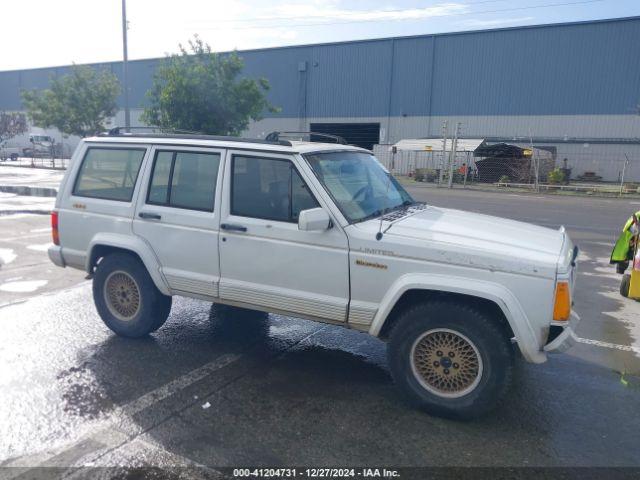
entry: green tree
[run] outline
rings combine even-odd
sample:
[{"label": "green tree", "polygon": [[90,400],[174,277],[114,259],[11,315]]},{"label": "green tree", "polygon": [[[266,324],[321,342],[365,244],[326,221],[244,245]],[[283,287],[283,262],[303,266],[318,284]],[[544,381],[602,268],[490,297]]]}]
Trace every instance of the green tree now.
[{"label": "green tree", "polygon": [[211,47],[196,36],[189,43],[188,49],[180,45],[180,53],[169,56],[162,61],[155,74],[152,88],[146,93],[150,104],[145,109],[141,118],[145,123],[163,128],[188,130],[217,135],[238,135],[247,128],[250,120],[261,120],[264,110],[277,111],[264,97],[269,88],[268,82],[265,78],[253,79],[240,77],[244,64],[241,58],[234,52],[228,55],[219,55],[211,51]]},{"label": "green tree", "polygon": [[93,135],[105,130],[105,121],[114,116],[117,110],[116,99],[121,90],[117,77],[113,74],[104,70],[97,70],[88,66],[78,66],[74,65],[68,75],[50,78],[50,89],[22,91],[22,98],[30,119],[34,125],[44,128],[55,127],[65,135],[76,135],[82,137]]},{"label": "green tree", "polygon": [[0,114],[0,140],[6,140],[26,132],[28,128],[25,114],[21,112],[8,112],[2,111]]}]

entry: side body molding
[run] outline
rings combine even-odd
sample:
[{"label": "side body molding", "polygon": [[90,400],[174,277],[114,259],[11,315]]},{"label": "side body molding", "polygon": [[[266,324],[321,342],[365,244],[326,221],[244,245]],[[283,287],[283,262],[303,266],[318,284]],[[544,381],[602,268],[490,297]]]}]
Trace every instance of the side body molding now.
[{"label": "side body molding", "polygon": [[413,273],[401,276],[392,285],[383,298],[369,330],[370,334],[377,337],[394,306],[404,293],[410,290],[427,290],[457,293],[490,300],[499,306],[510,325],[523,355],[529,361],[535,363],[542,363],[546,361],[546,355],[534,347],[538,344],[536,337],[518,300],[507,288],[499,284],[460,277],[432,274],[428,275]]},{"label": "side body molding", "polygon": [[160,264],[152,249],[144,240],[137,236],[112,233],[98,233],[92,239],[89,245],[88,250],[89,254],[86,260],[85,270],[91,274],[91,266],[90,264],[95,246],[106,246],[120,248],[134,252],[140,257],[156,286],[164,295],[171,295],[168,285],[162,273]]}]

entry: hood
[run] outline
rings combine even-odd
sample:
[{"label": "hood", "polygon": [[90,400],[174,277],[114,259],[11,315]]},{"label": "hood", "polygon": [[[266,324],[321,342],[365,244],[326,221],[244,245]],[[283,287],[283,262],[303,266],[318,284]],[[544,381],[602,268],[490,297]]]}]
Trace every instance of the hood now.
[{"label": "hood", "polygon": [[558,262],[565,242],[564,231],[551,229],[530,224],[481,214],[430,206],[416,214],[408,216],[393,223],[385,235],[388,241],[425,246],[424,255],[430,256],[435,252],[441,259],[444,255],[449,263],[461,263],[468,266],[518,273],[555,277]]}]

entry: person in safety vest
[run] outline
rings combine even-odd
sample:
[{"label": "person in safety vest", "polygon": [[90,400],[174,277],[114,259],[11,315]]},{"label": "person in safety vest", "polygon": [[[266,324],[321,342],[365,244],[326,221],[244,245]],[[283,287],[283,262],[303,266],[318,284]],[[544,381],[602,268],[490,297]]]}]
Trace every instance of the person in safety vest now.
[{"label": "person in safety vest", "polygon": [[620,293],[627,298],[629,291],[629,286],[630,276],[625,273],[634,256],[636,243],[638,238],[640,218],[640,210],[631,216],[625,224],[620,234],[612,251],[610,259],[610,264],[616,264],[617,273],[624,274],[620,288]]}]

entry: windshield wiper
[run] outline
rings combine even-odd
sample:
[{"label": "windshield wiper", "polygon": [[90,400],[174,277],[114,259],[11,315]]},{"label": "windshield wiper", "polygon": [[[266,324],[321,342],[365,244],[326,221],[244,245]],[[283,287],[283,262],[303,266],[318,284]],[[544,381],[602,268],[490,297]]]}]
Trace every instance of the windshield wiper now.
[{"label": "windshield wiper", "polygon": [[413,201],[406,200],[402,203],[391,207],[387,207],[382,209],[378,209],[353,223],[357,223],[381,216],[386,215],[386,214],[396,210],[407,208],[418,203]]},{"label": "windshield wiper", "polygon": [[398,205],[394,207],[392,207],[391,211],[396,210],[408,209],[408,207],[409,207],[418,203],[418,202],[407,200],[405,200],[405,201]]},{"label": "windshield wiper", "polygon": [[[409,207],[420,204],[422,202],[411,201],[407,200],[397,207],[393,208],[398,210],[409,211]],[[382,231],[383,234],[387,232],[393,226],[395,222],[391,221],[387,228]]]},{"label": "windshield wiper", "polygon": [[385,214],[386,212],[387,214],[386,209],[379,209],[355,221],[354,223],[357,223],[365,221]]}]

